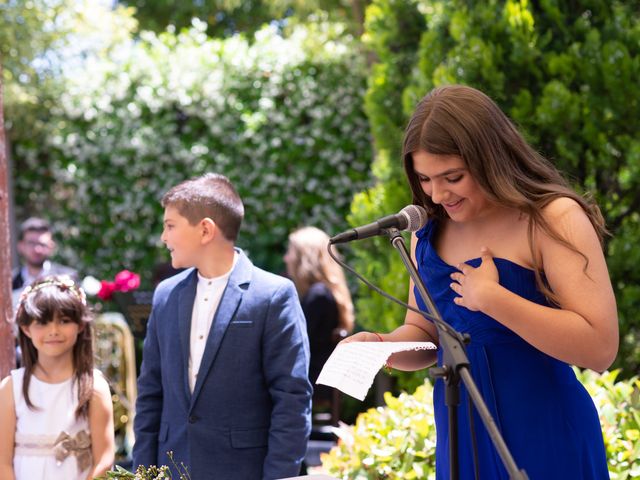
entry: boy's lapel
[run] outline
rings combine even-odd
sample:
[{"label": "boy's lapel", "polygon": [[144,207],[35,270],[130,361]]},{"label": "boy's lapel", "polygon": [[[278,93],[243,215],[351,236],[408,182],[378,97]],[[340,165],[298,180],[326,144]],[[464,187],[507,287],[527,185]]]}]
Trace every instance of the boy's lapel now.
[{"label": "boy's lapel", "polygon": [[188,397],[192,397],[189,386],[188,371],[190,348],[190,333],[193,307],[196,295],[197,279],[197,271],[194,269],[192,273],[185,279],[184,285],[178,295],[178,325],[181,347],[183,364],[182,371],[182,377],[183,385]]},{"label": "boy's lapel", "polygon": [[240,304],[243,294],[250,279],[252,264],[242,252],[238,250],[239,257],[236,265],[229,278],[228,283],[214,317],[213,322],[208,337],[193,393],[191,404],[193,406],[202,387],[202,383],[207,377],[209,371],[219,349],[227,328],[235,315]]}]

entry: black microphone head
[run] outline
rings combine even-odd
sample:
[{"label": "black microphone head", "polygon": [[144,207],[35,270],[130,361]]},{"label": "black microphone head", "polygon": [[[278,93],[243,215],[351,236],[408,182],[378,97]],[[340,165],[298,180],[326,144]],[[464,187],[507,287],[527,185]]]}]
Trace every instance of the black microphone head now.
[{"label": "black microphone head", "polygon": [[408,205],[402,209],[399,213],[405,216],[407,220],[407,226],[401,230],[414,232],[419,230],[427,223],[428,217],[426,210],[422,207],[417,205]]}]

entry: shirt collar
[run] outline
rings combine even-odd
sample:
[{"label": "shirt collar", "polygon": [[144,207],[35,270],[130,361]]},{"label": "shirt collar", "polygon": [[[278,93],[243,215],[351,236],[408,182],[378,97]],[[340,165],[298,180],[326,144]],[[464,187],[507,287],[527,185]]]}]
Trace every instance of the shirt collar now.
[{"label": "shirt collar", "polygon": [[230,276],[238,260],[239,256],[237,251],[234,251],[233,263],[230,269],[225,273],[219,276],[210,278],[205,277],[199,272],[197,273],[198,279],[198,288],[203,288],[207,289],[214,288],[226,282]]}]

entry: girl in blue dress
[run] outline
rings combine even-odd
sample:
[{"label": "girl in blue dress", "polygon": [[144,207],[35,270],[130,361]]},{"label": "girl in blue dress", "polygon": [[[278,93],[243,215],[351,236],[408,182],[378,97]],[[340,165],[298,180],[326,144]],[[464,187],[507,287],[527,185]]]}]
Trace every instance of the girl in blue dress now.
[{"label": "girl in blue dress", "polygon": [[[467,348],[472,375],[517,464],[532,479],[609,479],[602,433],[594,403],[575,376],[570,364],[602,372],[612,364],[618,350],[618,327],[616,303],[602,248],[604,221],[597,206],[574,192],[553,165],[529,146],[505,114],[483,93],[467,86],[446,86],[431,91],[418,105],[404,134],[404,165],[415,203],[424,206],[430,215],[427,225],[413,236],[411,250],[418,270],[443,319],[472,338]],[[461,383],[461,400],[458,410],[460,479],[474,479],[476,468],[480,479],[508,479],[508,475],[475,409],[470,422],[467,392]],[[438,341],[436,327],[422,316],[408,310],[404,325],[387,334],[360,332],[344,341]],[[443,380],[435,381],[434,400],[437,433],[436,464],[437,479],[449,479],[448,427]],[[399,352],[390,359],[394,369],[417,370],[441,360],[442,351]],[[425,310],[425,305],[410,283],[409,304]]]}]

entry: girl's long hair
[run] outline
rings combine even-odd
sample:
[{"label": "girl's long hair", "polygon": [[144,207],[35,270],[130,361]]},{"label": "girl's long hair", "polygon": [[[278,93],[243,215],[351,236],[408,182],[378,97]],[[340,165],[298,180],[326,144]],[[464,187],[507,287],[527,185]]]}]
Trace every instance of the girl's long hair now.
[{"label": "girl's long hair", "polygon": [[330,290],[337,304],[339,317],[338,322],[339,328],[351,333],[354,327],[354,311],[351,297],[342,267],[331,258],[327,250],[329,238],[326,233],[315,227],[303,227],[289,234],[289,251],[293,258],[288,267],[288,272],[295,285],[300,297],[304,296],[311,286],[315,283],[321,282]]},{"label": "girl's long hair", "polygon": [[543,279],[541,261],[534,248],[534,235],[537,227],[568,248],[581,255],[585,260],[585,270],[588,264],[588,259],[546,222],[541,212],[544,207],[557,198],[568,197],[577,202],[586,213],[601,242],[607,233],[602,215],[596,204],[589,198],[577,194],[554,166],[530,146],[509,119],[491,99],[483,93],[471,87],[459,85],[451,85],[434,89],[420,101],[406,128],[403,149],[404,168],[413,194],[413,202],[424,206],[431,218],[447,219],[447,214],[443,207],[432,202],[430,197],[425,194],[413,166],[413,153],[419,150],[438,155],[456,155],[462,158],[471,175],[490,200],[497,204],[517,209],[529,217],[528,236],[538,288],[553,302],[557,304],[557,299]]},{"label": "girl's long hair", "polygon": [[[94,362],[92,317],[83,299],[84,295],[77,286],[69,286],[73,283],[67,278],[49,276],[31,285],[18,306],[16,320],[18,327],[27,327],[35,321],[43,325],[53,321],[55,315],[68,317],[81,327],[75,344],[73,348],[73,357],[74,379],[78,386],[78,406],[75,413],[76,418],[87,417],[91,397],[93,393],[93,374]],[[26,402],[29,408],[36,409],[29,396],[29,384],[38,360],[38,352],[30,338],[19,328],[19,342],[22,353],[22,360],[25,371],[22,390]]]}]

